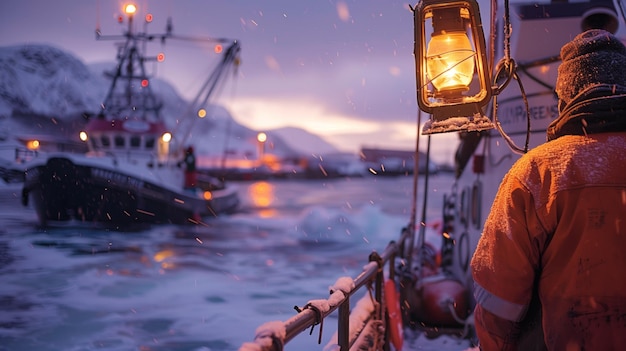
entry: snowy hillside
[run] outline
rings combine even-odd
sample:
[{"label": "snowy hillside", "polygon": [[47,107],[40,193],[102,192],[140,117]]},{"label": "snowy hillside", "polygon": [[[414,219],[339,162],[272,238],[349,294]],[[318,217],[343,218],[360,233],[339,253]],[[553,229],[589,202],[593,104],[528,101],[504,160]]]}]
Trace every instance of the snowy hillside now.
[{"label": "snowy hillside", "polygon": [[31,113],[58,117],[79,114],[98,105],[105,93],[106,86],[103,80],[93,76],[91,72],[82,62],[60,50],[50,46],[40,45],[17,46],[5,47],[0,50],[0,114],[7,117],[13,113]]},{"label": "snowy hillside", "polygon": [[[271,131],[270,135],[275,135],[287,142],[297,152],[305,154],[313,153],[317,155],[335,154],[339,152],[339,150],[326,142],[319,136],[309,133],[303,129],[292,127],[286,127],[277,129]],[[314,149],[310,145],[315,145]]]},{"label": "snowy hillside", "polygon": [[[88,66],[70,54],[49,45],[25,45],[19,46],[0,47],[0,134],[5,136],[19,134],[47,134],[64,135],[77,141],[78,132],[85,122],[85,115],[97,113],[110,85],[109,79],[103,75],[103,70],[110,71],[115,68],[115,63],[106,64],[100,63]],[[258,146],[256,139],[257,132],[237,123],[226,109],[220,106],[206,106],[207,118],[199,119],[169,83],[156,78],[151,80],[151,87],[164,103],[162,114],[165,122],[172,130],[179,145],[194,145],[200,154],[215,156],[225,153],[247,155],[255,154]],[[327,152],[334,152],[334,148],[320,138],[301,130],[293,129],[267,132],[272,153],[281,156]],[[311,149],[302,148],[304,139]]]}]

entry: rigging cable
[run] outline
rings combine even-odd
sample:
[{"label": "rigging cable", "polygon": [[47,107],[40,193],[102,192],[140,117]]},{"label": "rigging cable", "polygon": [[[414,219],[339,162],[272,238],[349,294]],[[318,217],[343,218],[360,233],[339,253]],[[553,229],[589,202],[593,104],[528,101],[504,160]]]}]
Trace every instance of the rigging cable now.
[{"label": "rigging cable", "polygon": [[[225,168],[228,148],[229,146],[229,142],[233,120],[232,115],[227,121],[227,128],[226,135],[224,139],[224,142],[221,163],[221,169],[224,174],[224,178],[226,173]],[[231,89],[230,96],[229,100],[233,100],[236,93],[238,80],[237,81],[238,73],[238,68],[240,63],[239,59],[236,59],[235,66],[233,70],[233,85]]]},{"label": "rigging cable", "polygon": [[409,272],[412,270],[412,257],[415,241],[415,234],[417,210],[417,194],[419,170],[419,160],[420,152],[419,154],[420,131],[422,112],[419,108],[418,110],[417,119],[417,132],[415,149],[414,166],[412,188],[412,202],[411,215],[409,223],[409,235],[408,240],[410,245],[408,252],[402,252],[406,257],[407,265]]},{"label": "rigging cable", "polygon": [[[510,13],[509,0],[504,0],[505,9],[503,29],[504,35],[504,56],[497,65],[494,76],[493,97],[493,114],[494,124],[496,128],[508,145],[514,152],[522,154],[528,152],[530,137],[530,111],[527,97],[523,85],[519,76],[516,71],[517,67],[515,62],[511,57],[511,49],[510,44],[512,29],[510,21]],[[523,149],[517,146],[514,141],[510,138],[502,128],[497,115],[497,97],[510,82],[514,78],[517,82],[521,92],[526,111],[527,123],[525,145]],[[503,77],[505,73],[503,84],[498,85],[498,80]],[[495,16],[492,11],[492,28],[495,21]]]},{"label": "rigging cable", "polygon": [[511,60],[511,56],[510,39],[512,31],[510,20],[510,13],[509,0],[505,0],[504,3],[505,7],[504,20],[504,26],[503,30],[504,34],[504,58],[508,64]]},{"label": "rigging cable", "polygon": [[521,92],[526,111],[526,122],[527,120],[525,143],[524,148],[522,149],[516,145],[512,139],[506,134],[502,128],[496,113],[495,109],[497,109],[497,96],[494,97],[494,111],[495,126],[509,146],[513,151],[522,154],[527,153],[529,149],[530,133],[531,128],[530,123],[530,112],[528,100],[522,83],[517,73],[514,73],[514,77],[517,82]]},{"label": "rigging cable", "polygon": [[[221,90],[225,83],[222,79],[226,72],[236,69],[239,61],[240,44],[237,40],[233,40],[230,45],[225,51],[221,60],[214,69],[182,116],[187,116],[194,113],[194,109],[199,107],[206,106],[209,100],[213,95],[216,89]],[[181,145],[185,144],[191,133],[196,120],[194,117],[191,121],[187,131],[184,135]],[[177,125],[176,132],[182,125],[182,123]]]},{"label": "rigging cable", "polygon": [[[430,173],[429,169],[430,161],[431,135],[428,135],[427,138],[426,161],[426,172],[424,176],[424,188],[422,210],[421,218],[420,223],[420,230],[418,238],[419,246],[418,245],[419,251],[419,273],[418,282],[422,283],[424,269],[422,269],[424,264],[424,257],[425,239],[426,217],[428,186],[429,177]],[[414,170],[414,175],[416,172]]]},{"label": "rigging cable", "polygon": [[491,13],[489,42],[490,50],[490,54],[488,62],[490,68],[489,71],[491,71],[491,67],[494,67],[494,63],[496,52],[495,53],[496,29],[496,23],[495,19],[497,16],[497,0],[491,0]]}]

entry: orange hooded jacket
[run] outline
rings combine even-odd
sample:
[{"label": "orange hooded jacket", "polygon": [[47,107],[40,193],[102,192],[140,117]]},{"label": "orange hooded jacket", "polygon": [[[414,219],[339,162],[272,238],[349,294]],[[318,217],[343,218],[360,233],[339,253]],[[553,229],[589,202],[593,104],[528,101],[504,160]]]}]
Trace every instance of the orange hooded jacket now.
[{"label": "orange hooded jacket", "polygon": [[502,181],[471,263],[477,305],[475,311],[475,326],[482,350],[531,350],[527,343],[535,325],[539,325],[539,340],[530,340],[535,349],[562,350],[626,350],[626,47],[609,33],[601,30],[592,30],[581,34],[562,48],[557,89],[559,96],[559,116],[548,128],[548,142],[530,151],[516,162]]},{"label": "orange hooded jacket", "polygon": [[496,197],[471,264],[476,287],[475,292],[477,302],[476,327],[483,350],[517,349],[528,308],[535,293],[541,303],[546,346],[551,350],[609,350],[626,349],[626,133],[603,133],[586,136],[564,136],[534,149],[516,163],[504,179]]}]

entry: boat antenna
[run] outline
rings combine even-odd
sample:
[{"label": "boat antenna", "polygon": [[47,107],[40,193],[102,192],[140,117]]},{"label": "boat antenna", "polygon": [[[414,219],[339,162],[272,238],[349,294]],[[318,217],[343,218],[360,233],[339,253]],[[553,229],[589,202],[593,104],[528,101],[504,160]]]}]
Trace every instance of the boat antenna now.
[{"label": "boat antenna", "polygon": [[[171,36],[173,31],[173,25],[172,18],[170,17],[168,17],[166,27],[166,32],[168,36]],[[163,39],[164,41],[164,38]]]},{"label": "boat antenna", "polygon": [[101,33],[100,13],[100,2],[101,1],[97,0],[96,5],[96,30],[95,28],[96,37],[98,37]]}]

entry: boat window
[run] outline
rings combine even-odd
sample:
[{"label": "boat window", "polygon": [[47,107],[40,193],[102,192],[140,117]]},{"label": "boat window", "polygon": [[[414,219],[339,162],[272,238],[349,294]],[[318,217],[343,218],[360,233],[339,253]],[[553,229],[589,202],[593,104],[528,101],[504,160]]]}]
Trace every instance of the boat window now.
[{"label": "boat window", "polygon": [[91,138],[90,141],[93,149],[97,149],[99,147],[98,142],[96,138]]},{"label": "boat window", "polygon": [[125,146],[125,140],[124,136],[120,135],[116,135],[114,139],[115,147],[118,148],[124,148]]},{"label": "boat window", "polygon": [[139,148],[141,143],[141,139],[140,136],[136,135],[132,135],[130,139],[130,144],[131,148]]},{"label": "boat window", "polygon": [[107,148],[110,147],[110,140],[108,136],[106,135],[102,135],[101,138],[102,145]]},{"label": "boat window", "polygon": [[153,149],[155,144],[155,138],[152,136],[150,136],[146,138],[145,147],[147,149]]}]

